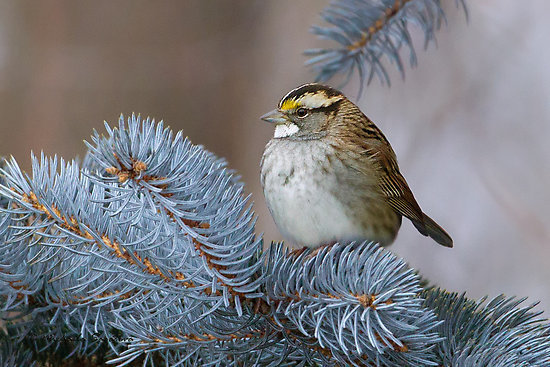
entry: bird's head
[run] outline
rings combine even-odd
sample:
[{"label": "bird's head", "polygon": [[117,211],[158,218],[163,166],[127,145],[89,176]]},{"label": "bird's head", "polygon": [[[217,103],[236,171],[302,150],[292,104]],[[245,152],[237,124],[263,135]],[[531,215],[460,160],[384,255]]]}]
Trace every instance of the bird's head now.
[{"label": "bird's head", "polygon": [[296,139],[318,139],[325,135],[331,120],[338,114],[341,104],[346,98],[342,93],[328,86],[315,83],[303,85],[287,93],[280,101],[277,109],[269,112],[261,117],[262,120],[275,124],[275,129],[274,138],[283,139],[283,138]]}]

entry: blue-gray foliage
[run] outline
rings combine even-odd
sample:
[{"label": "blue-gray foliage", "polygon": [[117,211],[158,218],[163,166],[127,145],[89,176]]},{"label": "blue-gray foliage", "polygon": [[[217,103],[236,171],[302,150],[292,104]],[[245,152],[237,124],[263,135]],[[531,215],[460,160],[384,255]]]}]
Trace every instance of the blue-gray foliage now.
[{"label": "blue-gray foliage", "polygon": [[533,311],[535,305],[521,306],[525,299],[516,299],[499,296],[487,303],[484,299],[477,302],[468,299],[463,295],[451,294],[439,289],[429,289],[424,294],[426,306],[435,310],[438,318],[445,321],[437,328],[439,333],[446,341],[437,345],[436,350],[438,358],[443,366],[486,367],[504,367],[508,366],[527,367],[541,367],[550,365],[550,330],[545,319],[540,318],[541,311]]},{"label": "blue-gray foliage", "polygon": [[298,257],[277,243],[266,248],[254,230],[254,217],[241,184],[226,166],[225,162],[159,123],[131,115],[126,121],[122,116],[116,129],[106,125],[107,135],[93,134],[84,163],[52,157],[33,157],[30,175],[23,172],[13,158],[2,163],[0,182],[0,305],[7,332],[0,335],[2,365],[24,365],[34,361],[54,365],[77,357],[116,365],[247,366],[440,366],[547,366],[550,347],[549,328],[530,307],[521,308],[518,301],[499,298],[484,304],[438,290],[423,290],[415,272],[401,259],[372,243],[337,244],[312,256],[308,250]]},{"label": "blue-gray foliage", "polygon": [[5,333],[4,331],[0,331],[0,366],[5,367],[18,367],[22,366],[31,367],[37,367],[38,365],[37,361],[33,361],[33,356],[30,349],[22,349],[18,344],[14,342],[12,338]]},{"label": "blue-gray foliage", "polygon": [[[424,49],[435,39],[435,33],[445,21],[445,15],[441,6],[441,0],[335,0],[321,13],[322,18],[331,26],[314,26],[311,31],[322,39],[338,43],[335,48],[308,49],[305,54],[311,57],[307,62],[317,74],[317,81],[326,82],[337,74],[346,74],[344,85],[353,76],[354,72],[358,74],[362,88],[364,83],[368,84],[376,76],[383,83],[390,84],[390,79],[385,67],[383,58],[386,57],[404,77],[404,65],[400,55],[402,48],[409,50],[409,64],[414,67],[417,61],[411,36],[408,28],[411,23],[421,29],[424,34]],[[456,4],[466,10],[465,0],[455,0]]]}]

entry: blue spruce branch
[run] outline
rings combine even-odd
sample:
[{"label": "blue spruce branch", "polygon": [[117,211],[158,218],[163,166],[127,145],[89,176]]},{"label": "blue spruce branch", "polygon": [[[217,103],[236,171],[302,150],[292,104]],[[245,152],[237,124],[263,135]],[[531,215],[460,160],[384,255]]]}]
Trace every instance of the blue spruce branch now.
[{"label": "blue spruce branch", "polygon": [[[394,64],[404,78],[405,69],[400,54],[403,48],[409,50],[409,65],[415,66],[417,61],[413,43],[409,31],[409,23],[417,26],[424,32],[424,49],[435,39],[435,33],[445,21],[445,16],[441,6],[441,0],[334,0],[322,13],[322,18],[332,26],[314,26],[311,31],[322,39],[338,43],[338,47],[305,50],[305,54],[312,57],[305,63],[313,68],[317,75],[317,81],[326,82],[338,74],[346,75],[343,85],[348,82],[355,72],[359,75],[361,89],[364,84],[369,84],[375,76],[383,83],[390,85],[390,79],[383,61],[384,56]],[[455,0],[457,6],[461,6],[467,15],[465,0]]]},{"label": "blue spruce branch", "polygon": [[[418,278],[401,259],[373,244],[337,244],[328,251],[324,250],[309,260],[306,254],[298,258],[286,255],[280,246],[276,246],[269,262],[273,264],[269,272],[272,276],[267,283],[268,302],[271,306],[276,325],[284,329],[290,337],[306,346],[303,352],[306,356],[321,365],[341,364],[399,366],[424,366],[435,365],[430,347],[441,340],[440,336],[433,330],[438,323],[432,311],[422,306],[422,299],[417,297],[421,289],[418,283]],[[312,341],[316,344],[314,349],[306,347]],[[316,356],[307,354],[313,351],[318,352]]]},{"label": "blue spruce branch", "polygon": [[23,366],[34,367],[38,367],[38,363],[35,361],[33,361],[33,356],[30,350],[28,349],[21,350],[20,346],[13,342],[12,337],[5,332],[0,330],[0,366],[7,367],[18,367]]},{"label": "blue spruce branch", "polygon": [[468,299],[464,296],[446,292],[440,289],[429,289],[424,292],[425,305],[435,311],[439,319],[444,321],[438,327],[439,334],[445,338],[445,342],[437,345],[436,352],[443,365],[457,366],[488,367],[521,366],[550,366],[550,329],[545,320],[539,317],[541,313],[533,310],[535,305],[521,306],[525,299],[517,300],[500,296],[488,302],[483,299],[477,302]]},{"label": "blue spruce branch", "polygon": [[53,365],[75,360],[92,366],[107,363],[116,365],[249,366],[442,366],[545,366],[549,363],[550,341],[548,325],[529,307],[521,307],[520,301],[498,298],[485,304],[439,290],[422,288],[419,277],[399,258],[374,244],[338,244],[311,257],[307,251],[299,257],[289,254],[282,244],[273,244],[264,251],[262,239],[254,235],[255,220],[241,184],[220,159],[159,123],[132,116],[113,129],[106,125],[106,137],[95,132],[82,165],[54,157],[33,157],[31,174],[24,173],[13,159],[3,162],[0,178],[0,305],[8,331],[0,337],[3,346],[1,358],[7,365],[27,361]]}]

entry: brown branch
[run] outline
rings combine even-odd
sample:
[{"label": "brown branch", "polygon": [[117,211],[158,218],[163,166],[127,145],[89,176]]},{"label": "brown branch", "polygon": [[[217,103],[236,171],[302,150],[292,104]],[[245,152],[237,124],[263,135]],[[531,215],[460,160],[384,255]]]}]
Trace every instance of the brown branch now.
[{"label": "brown branch", "polygon": [[[302,292],[302,296],[296,292],[291,295],[287,295],[283,294],[283,299],[274,300],[272,307],[266,304],[256,305],[263,315],[268,315],[270,311],[277,308],[282,303],[288,303],[303,300],[303,295],[307,295],[308,298],[320,299],[323,296],[333,299],[342,299],[342,296],[334,295],[330,293],[321,293],[318,295],[313,295],[306,292]],[[279,315],[277,323],[273,317],[269,316],[268,318],[273,325],[277,325],[284,328],[285,334],[281,334],[292,338],[295,342],[301,338],[292,334],[291,328],[288,327],[288,324],[295,324],[286,317]],[[352,294],[363,307],[368,307],[374,310],[376,310],[375,302],[377,298],[377,294]],[[408,352],[408,348],[406,344],[400,345],[391,340],[385,341],[379,334],[375,333],[376,339],[386,346],[397,352]],[[310,342],[309,346],[314,350],[324,355],[325,357],[333,359],[332,353],[330,349],[319,346],[316,339],[310,337]],[[389,299],[383,302],[383,303],[388,305],[393,304],[393,300]],[[355,363],[363,363],[363,362],[355,360]],[[366,355],[360,358],[366,359]]]},{"label": "brown branch", "polygon": [[359,49],[364,47],[367,43],[371,41],[375,34],[380,31],[383,27],[389,23],[392,19],[410,0],[396,0],[392,6],[385,9],[384,13],[368,28],[366,32],[363,32],[362,36],[360,40],[346,47],[351,51]]},{"label": "brown branch", "polygon": [[218,341],[241,340],[245,340],[257,337],[259,334],[262,338],[266,333],[262,330],[254,330],[253,329],[254,333],[248,333],[240,335],[236,334],[228,334],[227,337],[221,338],[208,333],[198,334],[182,334],[177,336],[169,334],[164,337],[170,340],[168,342],[159,338],[154,337],[150,338],[155,342],[159,344],[163,344],[180,343],[186,340],[203,342],[208,341]]},{"label": "brown branch", "polygon": [[[154,184],[154,181],[166,179],[164,177],[159,177],[152,175],[146,175],[142,174],[146,171],[147,166],[144,162],[130,158],[133,163],[131,168],[126,167],[119,158],[116,153],[113,153],[116,160],[120,168],[114,167],[109,167],[106,169],[107,173],[118,176],[119,182],[124,182],[131,179],[138,183],[142,180]],[[204,258],[210,269],[215,270],[222,274],[228,270],[227,267],[214,263],[221,258],[208,254],[204,249],[205,245],[194,238],[192,240],[195,245],[195,249],[198,255]],[[244,295],[239,292],[235,291],[234,287],[228,284],[221,279],[218,279],[222,286],[226,287],[230,294],[240,298],[241,303],[247,303],[248,299]],[[187,226],[194,228],[209,229],[209,224],[205,222],[200,222],[187,219],[181,219]],[[168,216],[176,223],[174,214],[165,208]],[[155,274],[161,270],[149,268],[151,274]],[[161,192],[160,195],[170,198],[171,194]],[[236,276],[232,274],[223,274],[230,279]],[[209,295],[213,292],[205,290]],[[221,295],[221,291],[216,293]]]},{"label": "brown branch", "polygon": [[[79,228],[77,220],[73,217],[67,218],[61,214],[58,208],[54,204],[50,205],[51,210],[41,203],[35,193],[31,191],[29,194],[23,193],[22,200],[32,205],[37,210],[43,213],[48,219],[56,221],[59,226],[79,236],[87,239],[99,248],[104,245],[113,250],[112,252],[119,258],[123,259],[128,263],[132,265],[136,265],[150,274],[157,275],[167,282],[171,278],[162,272],[158,267],[153,265],[147,257],[143,258],[136,252],[133,252],[135,259],[131,256],[127,250],[121,247],[117,241],[112,240],[105,234],[100,234],[101,241],[97,241],[88,231],[83,231]],[[184,274],[179,272],[170,272],[170,276],[178,280],[185,279]],[[194,288],[196,285],[191,281],[179,283],[187,288]],[[61,223],[57,218],[60,218]]]},{"label": "brown branch", "polygon": [[392,340],[384,341],[384,340],[379,334],[375,332],[375,338],[380,342],[386,346],[391,348],[392,349],[397,352],[408,352],[408,348],[403,342],[403,345],[401,346]]}]

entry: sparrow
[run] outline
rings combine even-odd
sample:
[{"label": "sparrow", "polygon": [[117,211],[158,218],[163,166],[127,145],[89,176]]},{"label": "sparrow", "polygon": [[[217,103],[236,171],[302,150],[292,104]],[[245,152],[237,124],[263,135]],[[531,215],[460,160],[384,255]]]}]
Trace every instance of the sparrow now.
[{"label": "sparrow", "polygon": [[421,234],[430,237],[442,246],[453,247],[453,241],[446,231],[422,211],[399,168],[395,154],[389,142],[377,126],[353,103],[339,91],[329,86],[313,83],[303,85],[287,93],[280,101],[276,109],[264,115],[260,119],[275,125],[274,137],[267,143],[261,161],[261,182],[267,205],[274,220],[282,235],[296,244],[317,249],[321,246],[343,241],[374,241],[383,246],[390,245],[395,239],[404,217],[408,218]]}]

